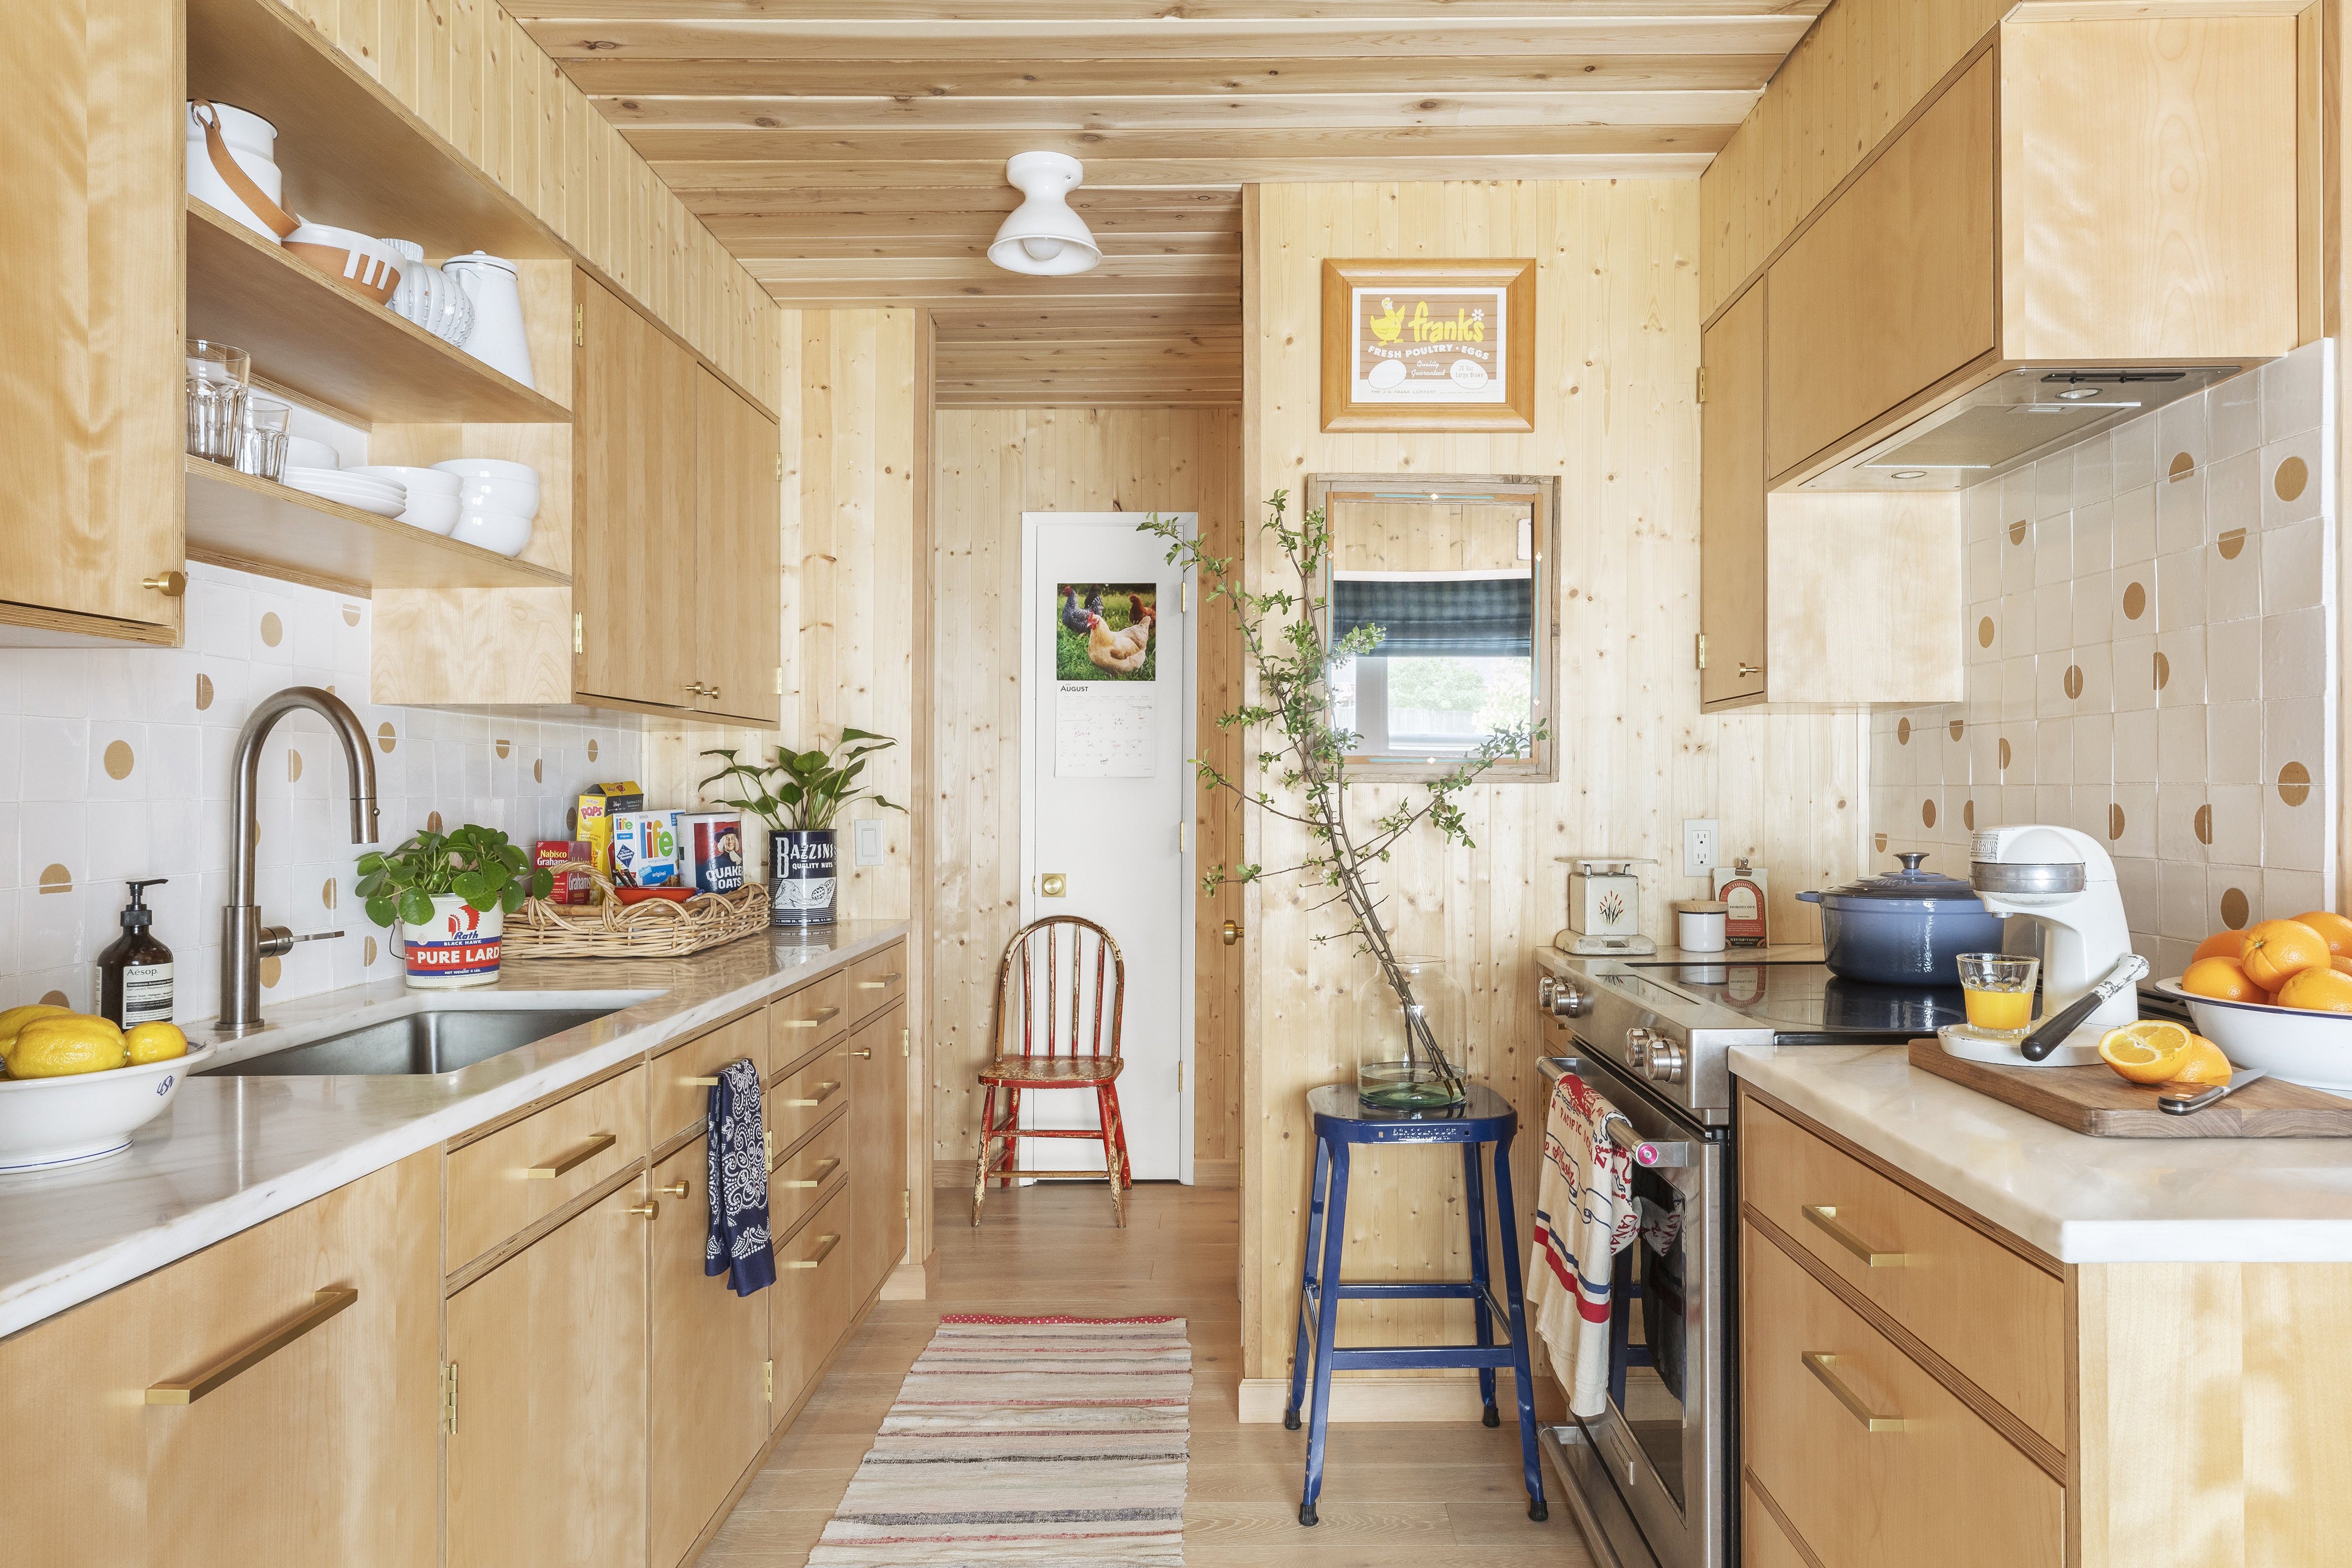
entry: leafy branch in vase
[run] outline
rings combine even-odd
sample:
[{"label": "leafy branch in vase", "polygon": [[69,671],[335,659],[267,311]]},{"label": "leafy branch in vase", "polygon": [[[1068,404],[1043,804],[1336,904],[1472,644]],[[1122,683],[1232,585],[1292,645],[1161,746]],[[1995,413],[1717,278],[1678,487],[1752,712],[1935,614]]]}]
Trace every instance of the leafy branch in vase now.
[{"label": "leafy branch in vase", "polygon": [[1175,522],[1152,514],[1139,528],[1169,541],[1167,561],[1199,574],[1205,604],[1222,600],[1231,606],[1256,685],[1255,699],[1215,717],[1216,727],[1254,745],[1264,787],[1254,793],[1202,758],[1192,762],[1203,789],[1227,790],[1246,803],[1303,829],[1313,847],[1296,865],[1270,873],[1255,863],[1216,864],[1201,876],[1202,892],[1296,873],[1331,893],[1316,909],[1341,908],[1347,923],[1339,930],[1316,935],[1317,943],[1351,936],[1374,961],[1396,997],[1408,1025],[1407,1059],[1422,1058],[1438,1079],[1458,1092],[1462,1076],[1436,1038],[1384,920],[1374,868],[1390,861],[1396,846],[1424,824],[1447,843],[1474,848],[1460,796],[1497,762],[1526,757],[1547,731],[1542,724],[1508,725],[1491,732],[1450,769],[1405,791],[1396,807],[1360,825],[1349,817],[1348,759],[1360,749],[1361,736],[1335,724],[1328,680],[1334,664],[1377,651],[1385,634],[1375,625],[1351,627],[1334,638],[1325,587],[1333,538],[1326,513],[1313,509],[1288,522],[1288,492],[1277,489],[1268,500],[1261,530],[1280,552],[1298,587],[1253,594],[1239,579],[1232,559],[1212,555]]}]

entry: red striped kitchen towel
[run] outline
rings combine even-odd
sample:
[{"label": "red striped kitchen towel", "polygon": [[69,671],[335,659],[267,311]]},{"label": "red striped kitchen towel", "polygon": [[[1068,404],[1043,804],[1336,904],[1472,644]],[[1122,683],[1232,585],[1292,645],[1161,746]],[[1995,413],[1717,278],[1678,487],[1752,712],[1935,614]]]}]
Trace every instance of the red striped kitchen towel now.
[{"label": "red striped kitchen towel", "polygon": [[1608,1382],[1609,1322],[1613,1256],[1633,1241],[1642,1222],[1633,1197],[1631,1153],[1609,1138],[1608,1124],[1625,1119],[1600,1094],[1572,1072],[1560,1077],[1548,1106],[1534,1232],[1537,1257],[1528,1291],[1537,1332],[1549,1348],[1554,1374],[1570,1394],[1570,1408],[1578,1416],[1597,1416],[1605,1407]]}]

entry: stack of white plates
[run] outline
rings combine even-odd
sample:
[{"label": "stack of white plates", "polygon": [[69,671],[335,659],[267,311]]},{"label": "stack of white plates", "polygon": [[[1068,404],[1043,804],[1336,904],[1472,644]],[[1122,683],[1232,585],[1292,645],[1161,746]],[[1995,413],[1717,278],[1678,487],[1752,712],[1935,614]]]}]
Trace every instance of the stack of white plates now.
[{"label": "stack of white plates", "polygon": [[345,477],[356,476],[404,486],[405,504],[397,519],[439,536],[448,536],[457,522],[460,511],[459,492],[462,481],[456,476],[433,468],[395,465],[364,465],[341,471]]},{"label": "stack of white plates", "polygon": [[403,484],[337,470],[289,465],[283,472],[282,482],[290,487],[363,511],[388,517],[399,517],[407,506],[407,490]]}]

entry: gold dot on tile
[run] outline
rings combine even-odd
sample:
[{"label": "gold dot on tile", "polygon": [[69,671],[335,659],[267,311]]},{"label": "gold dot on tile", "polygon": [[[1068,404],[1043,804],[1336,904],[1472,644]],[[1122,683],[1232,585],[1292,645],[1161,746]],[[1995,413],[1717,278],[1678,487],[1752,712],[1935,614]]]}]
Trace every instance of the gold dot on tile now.
[{"label": "gold dot on tile", "polygon": [[2243,929],[2252,913],[2247,894],[2238,888],[2232,887],[2224,891],[2220,903],[2220,912],[2223,924],[2230,929]]},{"label": "gold dot on tile", "polygon": [[383,752],[388,754],[394,750],[398,740],[393,725],[388,721],[380,725],[378,732],[378,746]]},{"label": "gold dot on tile", "polygon": [[2190,455],[2184,451],[2175,454],[2168,466],[2168,479],[2176,482],[2189,476],[2194,471],[2195,464]]},{"label": "gold dot on tile", "polygon": [[1996,632],[1995,622],[1990,616],[1980,618],[1977,630],[1977,639],[1980,647],[1990,648],[1993,643]]},{"label": "gold dot on tile", "polygon": [[51,863],[43,869],[38,877],[39,893],[43,894],[68,893],[72,891],[73,884],[69,871],[61,863]]},{"label": "gold dot on tile", "polygon": [[2169,672],[2169,660],[2163,653],[2158,652],[2153,655],[2152,676],[2154,689],[2163,690],[2168,683]]},{"label": "gold dot on tile", "polygon": [[593,737],[588,740],[586,747],[586,754],[589,760],[593,761],[597,759],[599,749],[597,741]]},{"label": "gold dot on tile", "polygon": [[494,746],[495,754],[499,759],[504,759],[510,754],[511,745],[510,741],[502,738],[495,741]]},{"label": "gold dot on tile", "polygon": [[373,936],[363,938],[362,952],[363,967],[373,967],[378,956],[378,944]]},{"label": "gold dot on tile", "polygon": [[1998,767],[2004,771],[2011,765],[2012,751],[2011,742],[2006,738],[2002,738],[1998,741]]},{"label": "gold dot on tile", "polygon": [[2027,535],[2029,525],[2027,520],[2021,518],[2011,522],[2007,528],[2007,535],[2012,545],[2021,545]]},{"label": "gold dot on tile", "polygon": [[337,906],[338,890],[336,880],[331,877],[324,882],[321,890],[322,907],[331,911]]},{"label": "gold dot on tile", "polygon": [[2127,619],[2137,620],[2147,610],[2147,595],[2145,586],[2137,581],[2133,581],[2127,585],[2123,596],[2122,604]]},{"label": "gold dot on tile", "polygon": [[278,984],[282,975],[282,960],[276,956],[265,956],[259,964],[259,977],[262,988],[272,988]]},{"label": "gold dot on tile", "polygon": [[298,781],[301,776],[303,764],[300,753],[289,747],[288,754],[288,777],[289,782]]},{"label": "gold dot on tile", "polygon": [[2306,766],[2298,761],[2290,761],[2281,768],[2276,787],[2281,800],[2290,807],[2299,807],[2310,798],[2312,791],[2310,773]]},{"label": "gold dot on tile", "polygon": [[1923,824],[1927,827],[1932,828],[1936,825],[1937,813],[1936,802],[1932,798],[1923,801],[1921,813]]},{"label": "gold dot on tile", "polygon": [[1950,738],[1956,742],[1960,740],[1963,737],[1965,726],[1963,720],[1956,719],[1949,721],[1948,728]]},{"label": "gold dot on tile", "polygon": [[2119,841],[2126,826],[2126,813],[2120,804],[2111,804],[2108,823],[2109,837],[2111,841]]},{"label": "gold dot on tile", "polygon": [[2302,495],[2308,483],[2308,465],[2300,456],[2289,456],[2280,464],[2274,474],[2273,482],[2274,492],[2282,501],[2294,501]]},{"label": "gold dot on tile", "polygon": [[59,1007],[70,1006],[68,997],[62,990],[53,989],[43,994],[39,999],[41,1005]]},{"label": "gold dot on tile", "polygon": [[1963,826],[1973,831],[1976,825],[1973,800],[1964,801],[1962,815]]},{"label": "gold dot on tile", "polygon": [[361,608],[354,604],[347,603],[341,606],[341,615],[346,626],[355,627],[359,624],[362,615]]},{"label": "gold dot on tile", "polygon": [[263,614],[260,624],[260,635],[265,645],[273,648],[280,644],[283,637],[283,624],[279,616],[273,611]]},{"label": "gold dot on tile", "polygon": [[436,833],[443,831],[443,818],[437,810],[428,814],[426,824],[427,831]]},{"label": "gold dot on tile", "polygon": [[543,782],[543,759],[534,759],[533,766],[533,777],[535,782]]},{"label": "gold dot on tile", "polygon": [[1881,832],[1874,836],[1874,850],[1882,853],[1887,850],[1890,839],[1886,833]]},{"label": "gold dot on tile", "polygon": [[2065,695],[2070,700],[2081,698],[2084,685],[2084,673],[2079,665],[2069,665],[2062,680],[2062,685]]},{"label": "gold dot on tile", "polygon": [[1911,733],[1911,726],[1907,716],[1899,718],[1895,732],[1899,744],[1907,745]]},{"label": "gold dot on tile", "polygon": [[2216,540],[2216,549],[2224,560],[2233,560],[2242,553],[2248,531],[2243,527],[2224,531]]},{"label": "gold dot on tile", "polygon": [[117,739],[108,743],[103,755],[103,761],[106,771],[113,779],[119,780],[125,779],[134,770],[135,759],[132,748],[126,741]]},{"label": "gold dot on tile", "polygon": [[2213,813],[2210,803],[2199,807],[2193,817],[2193,831],[2200,842],[2210,846],[2212,841]]},{"label": "gold dot on tile", "polygon": [[214,685],[208,675],[199,673],[195,681],[195,707],[200,711],[206,710],[211,706],[215,694]]}]

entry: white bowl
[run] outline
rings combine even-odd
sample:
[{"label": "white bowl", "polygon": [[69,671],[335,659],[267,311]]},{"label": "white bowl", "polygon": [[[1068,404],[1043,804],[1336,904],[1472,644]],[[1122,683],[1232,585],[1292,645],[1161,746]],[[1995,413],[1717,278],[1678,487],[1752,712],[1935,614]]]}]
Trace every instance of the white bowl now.
[{"label": "white bowl", "polygon": [[468,457],[444,461],[433,465],[439,470],[457,475],[465,479],[509,480],[525,482],[536,487],[541,480],[540,471],[530,465],[503,460]]},{"label": "white bowl", "polygon": [[457,497],[464,481],[457,476],[436,468],[395,465],[361,465],[339,471],[347,475],[356,475],[403,485],[412,498],[421,494]]},{"label": "white bowl", "polygon": [[538,487],[509,481],[484,481],[469,480],[465,482],[457,497],[467,508],[484,508],[535,519],[541,502]]},{"label": "white bowl", "polygon": [[287,443],[286,465],[289,468],[299,467],[314,469],[335,470],[340,469],[340,458],[336,449],[330,444],[314,439],[289,436]]},{"label": "white bowl", "polygon": [[508,557],[517,556],[527,547],[534,528],[530,517],[478,505],[466,505],[461,509],[450,537]]},{"label": "white bowl", "polygon": [[2276,1078],[2325,1091],[2352,1094],[2352,1015],[2215,999],[2186,992],[2176,977],[2155,983],[2159,993],[2188,1005],[2196,1030],[2216,1043],[2234,1066],[2263,1069]]},{"label": "white bowl", "polygon": [[398,520],[439,536],[448,536],[455,527],[461,512],[461,504],[456,497],[421,494],[412,490],[409,494],[405,508],[398,515]]},{"label": "white bowl", "polygon": [[63,1077],[0,1081],[0,1171],[35,1169],[96,1158],[129,1147],[131,1133],[166,1109],[191,1071],[210,1059],[214,1046],[192,1044],[186,1055],[166,1061]]}]

